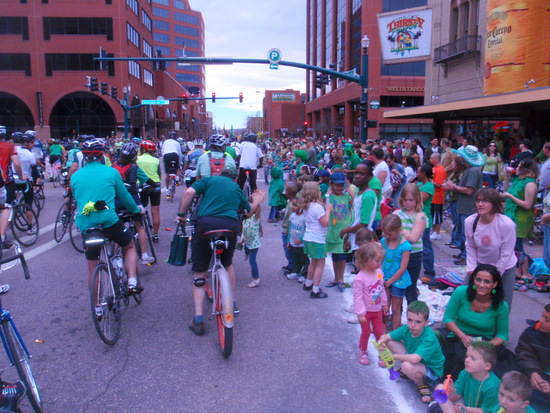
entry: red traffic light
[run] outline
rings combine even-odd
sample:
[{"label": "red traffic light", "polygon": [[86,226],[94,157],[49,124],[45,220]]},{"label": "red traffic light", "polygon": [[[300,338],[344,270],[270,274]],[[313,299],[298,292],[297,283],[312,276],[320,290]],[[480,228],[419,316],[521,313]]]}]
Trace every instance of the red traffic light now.
[{"label": "red traffic light", "polygon": [[308,126],[308,121],[304,121],[304,125],[307,126]]},{"label": "red traffic light", "polygon": [[216,93],[213,92],[212,95],[212,102],[215,103],[216,99]]},{"label": "red traffic light", "polygon": [[188,102],[188,97],[187,93],[183,92],[182,95],[182,102],[183,104],[187,104]]},{"label": "red traffic light", "polygon": [[239,94],[239,99],[240,103],[243,103],[243,94],[241,91]]}]

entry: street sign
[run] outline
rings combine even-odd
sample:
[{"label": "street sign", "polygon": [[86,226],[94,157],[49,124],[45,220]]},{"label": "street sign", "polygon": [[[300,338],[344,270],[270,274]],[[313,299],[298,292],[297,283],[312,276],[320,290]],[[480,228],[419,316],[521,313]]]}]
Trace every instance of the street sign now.
[{"label": "street sign", "polygon": [[376,100],[372,100],[371,102],[370,100],[370,109],[379,109],[380,107],[380,102]]},{"label": "street sign", "polygon": [[268,50],[268,59],[270,63],[275,64],[279,63],[282,58],[282,54],[280,50],[275,48]]},{"label": "street sign", "polygon": [[275,63],[271,63],[269,66],[270,69],[277,70],[279,66],[279,65]]},{"label": "street sign", "polygon": [[142,99],[141,104],[146,105],[169,105],[169,101],[167,100],[143,100]]},{"label": "street sign", "polygon": [[349,71],[343,72],[343,74],[353,76],[359,77],[360,76],[356,73],[356,69],[355,68]]}]

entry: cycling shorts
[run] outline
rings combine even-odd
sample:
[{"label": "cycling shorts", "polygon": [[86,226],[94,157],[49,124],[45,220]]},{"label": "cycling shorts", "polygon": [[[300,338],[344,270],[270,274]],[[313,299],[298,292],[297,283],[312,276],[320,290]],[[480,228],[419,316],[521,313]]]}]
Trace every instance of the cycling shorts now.
[{"label": "cycling shorts", "polygon": [[168,153],[163,156],[165,171],[168,174],[176,174],[180,166],[180,162],[179,157],[177,153]]},{"label": "cycling shorts", "polygon": [[151,206],[154,207],[160,206],[161,198],[161,193],[160,188],[154,188],[157,190],[149,190],[145,191],[145,190],[140,193],[141,202],[144,207],[147,207],[149,203],[149,199],[151,202]]},{"label": "cycling shorts", "polygon": [[198,219],[194,229],[191,244],[192,271],[198,273],[207,271],[210,265],[212,255],[212,251],[210,247],[210,240],[203,236],[206,232],[224,229],[232,230],[233,234],[228,237],[229,241],[229,247],[220,255],[220,259],[223,266],[226,267],[232,264],[232,260],[240,227],[238,222],[233,219],[225,217],[205,216]]},{"label": "cycling shorts", "polygon": [[[127,227],[119,220],[112,226],[107,228],[103,228],[102,232],[103,236],[113,241],[117,244],[122,247],[126,247],[131,243],[133,239],[132,235]],[[84,243],[88,236],[93,236],[96,234],[83,234],[83,243],[86,259],[92,261],[99,260],[101,251],[101,245],[88,246]]]},{"label": "cycling shorts", "polygon": [[16,190],[21,190],[25,191],[23,199],[24,203],[32,207],[34,196],[31,184],[23,183],[15,183],[14,181],[10,181],[5,184],[6,192],[7,190],[6,197],[6,203],[12,204],[15,198]]}]

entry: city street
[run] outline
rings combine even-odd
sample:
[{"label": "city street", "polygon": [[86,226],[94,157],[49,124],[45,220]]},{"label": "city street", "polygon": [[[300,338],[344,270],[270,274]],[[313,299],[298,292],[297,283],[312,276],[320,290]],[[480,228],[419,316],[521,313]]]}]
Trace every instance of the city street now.
[{"label": "city street", "polygon": [[[145,288],[143,303],[138,306],[133,300],[123,316],[121,337],[113,347],[104,344],[95,331],[91,317],[86,260],[71,246],[67,234],[60,245],[53,240],[53,222],[63,201],[61,188],[54,188],[46,182],[46,206],[40,216],[40,235],[37,244],[25,250],[31,273],[31,280],[24,280],[20,265],[4,272],[0,282],[11,284],[11,290],[1,298],[9,309],[33,357],[32,366],[47,412],[201,412],[212,411],[235,412],[424,412],[426,408],[413,384],[406,380],[390,381],[388,371],[377,366],[376,349],[369,345],[370,366],[361,366],[358,361],[359,326],[346,322],[349,315],[344,309],[352,300],[351,289],[341,292],[325,288],[329,296],[323,300],[312,300],[299,283],[282,277],[281,266],[285,264],[281,242],[281,224],[267,224],[268,207],[265,199],[262,217],[264,234],[258,257],[261,282],[258,288],[246,288],[250,278],[250,268],[242,252],[236,250],[234,262],[237,272],[237,298],[240,314],[235,323],[233,353],[227,360],[221,356],[214,320],[206,320],[206,335],[197,338],[187,327],[193,315],[190,266],[174,267],[166,264],[173,229],[182,187],[178,188],[174,204],[163,200],[161,207],[162,218],[159,243],[155,244],[158,262],[151,266],[140,266],[141,281]],[[528,318],[538,319],[549,295],[531,291],[515,293],[511,323],[510,348],[514,348]],[[443,245],[449,237],[445,232],[443,239],[434,243],[437,273],[453,266],[451,256],[455,252]],[[2,380],[17,380],[15,371],[4,357]],[[542,244],[526,248],[533,258],[542,256]],[[332,280],[331,262],[328,258],[322,284]],[[28,413],[31,409],[26,400],[22,410]],[[258,180],[259,189],[268,187]]]}]

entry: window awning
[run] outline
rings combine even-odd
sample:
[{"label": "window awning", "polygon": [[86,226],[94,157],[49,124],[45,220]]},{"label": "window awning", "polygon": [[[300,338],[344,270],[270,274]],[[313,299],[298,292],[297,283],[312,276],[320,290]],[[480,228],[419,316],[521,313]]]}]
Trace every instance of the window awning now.
[{"label": "window awning", "polygon": [[384,111],[384,119],[414,119],[425,118],[445,120],[478,119],[483,118],[500,119],[498,118],[506,119],[519,118],[527,111],[550,111],[550,87],[544,87],[535,89],[481,97],[477,98],[460,100],[438,104],[427,105],[388,111]]}]

